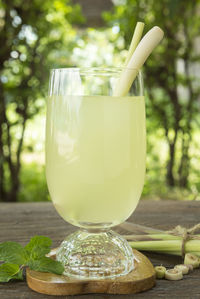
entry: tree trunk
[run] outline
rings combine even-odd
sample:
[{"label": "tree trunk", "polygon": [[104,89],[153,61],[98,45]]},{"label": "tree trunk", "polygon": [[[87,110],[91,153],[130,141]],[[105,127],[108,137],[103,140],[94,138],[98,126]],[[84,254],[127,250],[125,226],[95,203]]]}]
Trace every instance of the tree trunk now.
[{"label": "tree trunk", "polygon": [[18,194],[20,187],[20,179],[21,161],[21,154],[23,145],[25,129],[26,125],[27,115],[27,101],[26,104],[24,108],[23,115],[22,128],[21,137],[18,144],[17,153],[17,159],[16,164],[13,168],[12,166],[11,175],[12,180],[11,183],[11,188],[9,192],[8,201],[11,202],[16,202],[18,198]]},{"label": "tree trunk", "polygon": [[176,149],[176,144],[178,132],[178,127],[176,126],[175,130],[175,134],[172,142],[171,143],[169,137],[167,138],[169,147],[169,159],[167,165],[166,181],[168,185],[168,186],[173,187],[176,185],[174,174],[175,155]]},{"label": "tree trunk", "polygon": [[3,132],[4,114],[4,106],[2,100],[2,86],[0,82],[0,84],[0,119],[0,201],[6,200],[5,199],[6,195],[4,182],[5,178],[4,171],[4,162],[5,160],[3,148]]},{"label": "tree trunk", "polygon": [[167,184],[171,187],[173,187],[175,184],[174,176],[173,174],[174,158],[174,144],[170,144],[172,145],[169,145],[169,160],[167,164],[167,172],[166,176]]},{"label": "tree trunk", "polygon": [[[190,58],[191,52],[186,50],[183,61],[184,63],[184,68],[187,90],[188,88],[188,103],[185,110],[186,110],[186,114],[185,116],[186,120],[186,124],[182,129],[182,153],[181,157],[178,171],[179,177],[179,186],[182,187],[187,188],[188,186],[188,180],[190,168],[190,162],[189,151],[192,140],[192,126],[191,124],[193,119],[194,111],[194,105],[193,105],[196,99],[197,99],[198,93],[195,92],[194,85],[193,86],[192,82],[194,79],[190,74],[189,70],[191,57]],[[183,30],[185,42],[185,48],[190,50],[193,46],[193,39],[188,28],[189,27],[187,22],[183,23]],[[196,10],[196,4],[195,0],[193,4],[192,2],[192,10],[194,14]]]},{"label": "tree trunk", "polygon": [[9,193],[7,197],[7,202],[16,202],[17,200],[18,193],[20,185],[19,176],[19,171],[17,174],[16,170],[12,172],[11,177],[11,190],[10,188]]},{"label": "tree trunk", "polygon": [[189,151],[192,138],[191,134],[188,132],[184,132],[183,130],[182,135],[182,153],[178,171],[179,177],[179,186],[185,188],[189,187],[188,186],[188,179],[190,166],[190,162]]},{"label": "tree trunk", "polygon": [[3,201],[5,198],[4,180],[4,162],[3,147],[2,136],[3,138],[2,134],[3,136],[2,127],[2,121],[1,117],[2,115],[0,112],[0,201]]}]

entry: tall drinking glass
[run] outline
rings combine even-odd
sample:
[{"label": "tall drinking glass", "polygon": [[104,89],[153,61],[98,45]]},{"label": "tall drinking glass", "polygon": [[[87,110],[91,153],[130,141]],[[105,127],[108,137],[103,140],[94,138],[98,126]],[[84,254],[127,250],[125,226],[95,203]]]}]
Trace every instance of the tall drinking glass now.
[{"label": "tall drinking glass", "polygon": [[145,153],[146,149],[145,130],[145,106],[143,92],[142,76],[139,72],[128,94],[121,97],[113,96],[122,69],[116,68],[103,69],[99,68],[80,69],[75,67],[66,69],[52,69],[50,77],[49,94],[47,108],[46,135],[46,175],[49,192],[56,210],[64,220],[80,228],[76,232],[68,236],[61,244],[57,251],[56,258],[63,263],[65,270],[64,274],[75,277],[91,279],[109,278],[127,274],[134,268],[134,258],[132,250],[127,241],[109,229],[123,222],[130,216],[137,206],[143,187],[145,171]]}]

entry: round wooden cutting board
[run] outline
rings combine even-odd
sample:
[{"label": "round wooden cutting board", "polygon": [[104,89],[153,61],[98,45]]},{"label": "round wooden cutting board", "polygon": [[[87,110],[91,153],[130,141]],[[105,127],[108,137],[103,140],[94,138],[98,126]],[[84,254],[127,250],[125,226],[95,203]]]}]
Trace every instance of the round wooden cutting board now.
[{"label": "round wooden cutting board", "polygon": [[137,250],[132,250],[137,260],[135,260],[135,269],[127,275],[125,276],[118,277],[114,279],[98,280],[80,280],[69,277],[62,275],[58,275],[50,273],[39,272],[28,269],[26,271],[26,277],[28,286],[33,290],[40,293],[51,295],[70,295],[85,294],[94,293],[117,294],[129,294],[138,293],[149,289],[153,287],[156,281],[154,268],[149,259]]}]

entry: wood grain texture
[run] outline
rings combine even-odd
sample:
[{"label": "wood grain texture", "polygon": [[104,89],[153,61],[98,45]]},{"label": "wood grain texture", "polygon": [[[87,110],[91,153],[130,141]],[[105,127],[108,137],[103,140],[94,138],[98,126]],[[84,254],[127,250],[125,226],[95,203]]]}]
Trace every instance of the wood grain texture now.
[{"label": "wood grain texture", "polygon": [[[53,240],[53,247],[57,247],[65,236],[76,229],[61,219],[50,202],[33,203],[0,203],[0,242],[7,241],[16,241],[24,245],[29,241],[32,236],[37,235],[45,235],[49,237]],[[170,229],[178,224],[190,227],[199,222],[200,208],[200,202],[196,201],[155,201],[141,200],[136,210],[129,219],[129,221],[159,229]],[[158,280],[156,286],[150,290],[145,292],[132,295],[120,295],[98,294],[75,296],[57,296],[51,298],[87,299],[105,299],[109,298],[124,299],[136,298],[141,299],[145,298],[182,299],[200,299],[200,269],[198,269],[183,277],[183,280],[173,282],[165,280]],[[40,294],[30,290],[25,282],[14,282],[10,283],[0,283],[0,299],[51,299],[50,295]],[[145,253],[149,258],[153,265],[158,265],[162,264],[168,268],[182,262],[181,258],[174,256],[152,253]],[[116,228],[117,232],[125,233],[122,228]]]},{"label": "wood grain texture", "polygon": [[44,273],[31,270],[27,268],[26,274],[27,284],[31,289],[40,293],[51,295],[71,295],[95,293],[118,294],[129,294],[138,293],[142,291],[148,290],[154,286],[156,281],[154,268],[148,258],[141,253],[136,250],[133,250],[135,256],[137,261],[135,261],[135,269],[128,274],[128,275],[116,278],[114,280],[110,279],[104,280],[80,280],[72,278],[62,275],[58,275],[50,273]]}]

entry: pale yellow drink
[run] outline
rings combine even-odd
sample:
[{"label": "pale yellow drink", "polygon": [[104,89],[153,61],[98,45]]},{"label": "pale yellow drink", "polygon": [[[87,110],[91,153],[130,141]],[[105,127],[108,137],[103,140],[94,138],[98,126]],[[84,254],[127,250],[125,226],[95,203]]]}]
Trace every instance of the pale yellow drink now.
[{"label": "pale yellow drink", "polygon": [[145,153],[146,149],[145,132],[145,106],[143,96],[132,97],[90,96],[76,96],[56,97],[48,98],[46,146],[46,173],[48,186],[51,198],[59,214],[67,221],[78,226],[88,226],[92,225],[97,227],[102,225],[111,226],[116,225],[126,220],[135,209],[140,198],[144,182],[145,168]]}]

